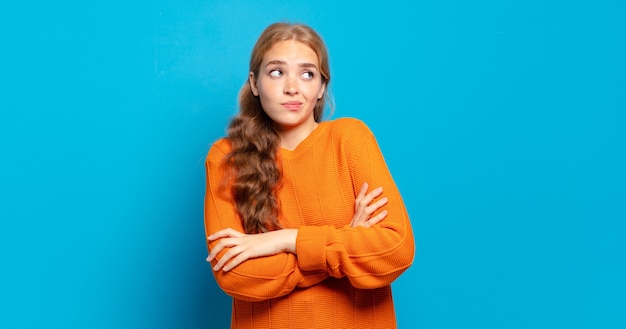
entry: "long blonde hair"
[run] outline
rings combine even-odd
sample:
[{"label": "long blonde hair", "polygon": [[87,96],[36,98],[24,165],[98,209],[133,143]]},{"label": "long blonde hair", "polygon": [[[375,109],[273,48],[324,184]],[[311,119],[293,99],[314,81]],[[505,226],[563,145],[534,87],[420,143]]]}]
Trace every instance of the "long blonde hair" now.
[{"label": "long blonde hair", "polygon": [[[232,147],[224,162],[234,175],[231,192],[246,233],[256,233],[265,232],[281,228],[278,218],[278,203],[277,192],[281,179],[280,163],[277,157],[279,138],[272,121],[262,108],[259,97],[253,95],[249,81],[245,82],[239,93],[239,112],[232,120],[228,129],[228,137]],[[329,89],[330,77],[329,61],[325,44],[319,35],[311,28],[303,24],[275,23],[266,28],[259,37],[252,51],[249,69],[257,78],[265,53],[277,43],[282,41],[295,40],[308,46],[317,54],[322,81],[326,86],[323,97],[317,100],[313,113],[316,123],[321,121],[325,104],[330,103]]]}]

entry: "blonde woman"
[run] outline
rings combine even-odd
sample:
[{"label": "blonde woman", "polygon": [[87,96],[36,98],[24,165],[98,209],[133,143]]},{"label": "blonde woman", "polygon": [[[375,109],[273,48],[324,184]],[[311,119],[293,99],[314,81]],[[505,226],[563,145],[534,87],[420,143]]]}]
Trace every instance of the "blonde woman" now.
[{"label": "blonde woman", "polygon": [[357,119],[345,118],[323,121],[322,114],[327,101],[330,76],[327,50],[320,36],[307,25],[276,23],[266,28],[253,48],[248,79],[239,94],[240,111],[229,125],[228,136],[213,143],[206,160],[205,227],[209,257],[217,283],[233,299],[231,328],[396,328],[396,321],[390,284],[413,263],[414,243],[408,215],[399,192],[387,167],[374,136],[365,124]]}]

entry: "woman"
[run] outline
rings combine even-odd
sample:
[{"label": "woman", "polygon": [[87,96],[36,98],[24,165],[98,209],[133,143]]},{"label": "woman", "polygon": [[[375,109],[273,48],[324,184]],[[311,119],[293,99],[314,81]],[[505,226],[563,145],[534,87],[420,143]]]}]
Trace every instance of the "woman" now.
[{"label": "woman", "polygon": [[[212,263],[216,281],[225,292],[233,297],[231,328],[395,328],[396,324],[390,285],[412,263],[414,251],[413,237],[406,209],[372,133],[361,121],[349,118],[321,121],[322,112],[327,101],[330,78],[328,57],[324,43],[317,33],[305,25],[277,23],[270,26],[262,33],[252,51],[249,76],[240,93],[240,112],[231,122],[227,137],[214,143],[209,151],[206,162],[205,228],[209,253],[207,260]],[[369,185],[378,187],[370,191]]]}]

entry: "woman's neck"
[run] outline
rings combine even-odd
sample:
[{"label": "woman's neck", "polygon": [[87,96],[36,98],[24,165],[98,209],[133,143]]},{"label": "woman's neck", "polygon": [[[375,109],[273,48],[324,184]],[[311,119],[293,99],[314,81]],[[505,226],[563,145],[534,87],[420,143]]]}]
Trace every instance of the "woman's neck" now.
[{"label": "woman's neck", "polygon": [[278,134],[280,138],[280,147],[289,150],[293,150],[315,130],[319,124],[313,120],[312,124],[291,129],[279,130]]}]

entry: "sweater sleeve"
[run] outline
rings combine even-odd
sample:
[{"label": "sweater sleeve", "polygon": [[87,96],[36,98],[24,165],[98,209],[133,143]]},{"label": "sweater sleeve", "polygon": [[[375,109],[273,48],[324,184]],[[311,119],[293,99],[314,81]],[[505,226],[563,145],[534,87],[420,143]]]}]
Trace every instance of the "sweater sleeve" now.
[{"label": "sweater sleeve", "polygon": [[[285,295],[297,287],[306,287],[318,283],[329,276],[321,270],[304,271],[299,268],[295,255],[285,252],[271,256],[250,259],[227,272],[221,271],[214,271],[213,273],[218,284],[224,292],[235,298],[247,301],[260,301]],[[241,232],[244,231],[240,219],[230,195],[230,187],[225,182],[222,161],[227,149],[226,143],[222,140],[213,145],[210,150],[205,162],[206,176],[206,190],[204,204],[205,212],[204,216],[205,232],[206,236],[225,228],[231,228]],[[223,250],[212,263],[214,265],[227,250]],[[219,241],[207,242],[207,248],[209,249]]]},{"label": "sweater sleeve", "polygon": [[337,228],[333,226],[300,226],[296,244],[299,268],[304,271],[323,271],[334,277],[347,277],[355,288],[370,289],[389,285],[393,281],[411,265],[414,255],[414,242],[409,218],[400,194],[388,169],[374,136],[366,125],[357,120],[349,120],[350,125],[340,130],[345,132],[346,145],[345,149],[352,177],[352,187],[355,197],[364,181],[372,188],[383,186],[383,196],[388,197],[389,201],[383,208],[389,211],[387,217],[377,224],[369,228],[360,227],[352,228],[348,225]]}]

